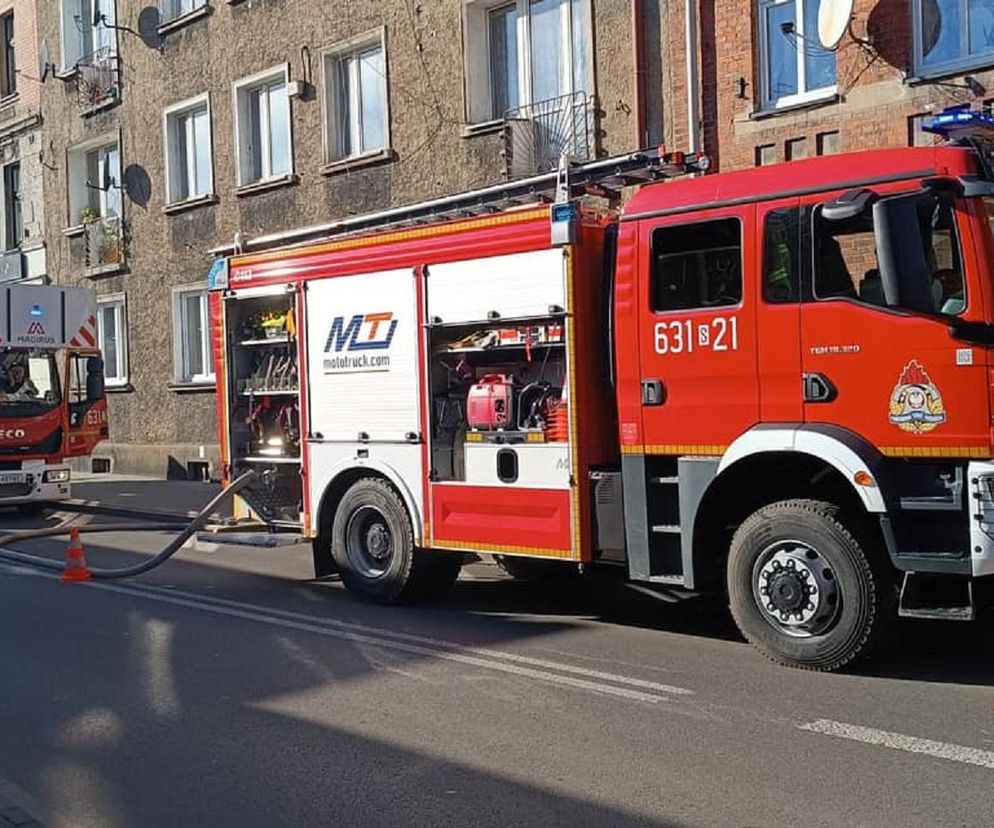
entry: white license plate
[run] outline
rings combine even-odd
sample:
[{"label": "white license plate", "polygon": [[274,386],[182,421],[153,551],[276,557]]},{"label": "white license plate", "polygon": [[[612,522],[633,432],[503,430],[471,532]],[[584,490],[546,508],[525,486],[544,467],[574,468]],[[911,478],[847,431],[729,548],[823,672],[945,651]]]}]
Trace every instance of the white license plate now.
[{"label": "white license plate", "polygon": [[7,473],[3,474],[0,474],[0,485],[9,484],[20,484],[25,482],[25,477],[23,473]]}]

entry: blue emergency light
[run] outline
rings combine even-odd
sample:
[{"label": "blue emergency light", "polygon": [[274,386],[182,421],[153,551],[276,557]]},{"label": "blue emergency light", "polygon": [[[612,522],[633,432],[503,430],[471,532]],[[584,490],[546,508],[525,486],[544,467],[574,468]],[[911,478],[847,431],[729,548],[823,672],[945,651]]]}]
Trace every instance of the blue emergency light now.
[{"label": "blue emergency light", "polygon": [[34,304],[28,311],[29,315],[33,317],[41,317],[44,315],[44,311],[42,307],[38,304]]},{"label": "blue emergency light", "polygon": [[947,140],[952,141],[964,138],[994,137],[994,115],[965,108],[950,108],[943,111],[929,119],[922,121],[922,131],[938,135]]}]

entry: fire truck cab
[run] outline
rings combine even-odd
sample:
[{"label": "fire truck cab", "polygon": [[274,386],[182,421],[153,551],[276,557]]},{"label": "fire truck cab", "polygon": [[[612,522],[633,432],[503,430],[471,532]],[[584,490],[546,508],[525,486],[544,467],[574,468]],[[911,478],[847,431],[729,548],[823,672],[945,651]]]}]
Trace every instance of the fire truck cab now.
[{"label": "fire truck cab", "polygon": [[[774,661],[810,669],[835,670],[870,651],[896,614],[972,619],[976,589],[994,576],[994,447],[991,348],[994,343],[994,183],[987,141],[974,130],[955,145],[865,152],[645,185],[618,214],[591,211],[573,199],[413,227],[347,234],[348,225],[331,228],[339,237],[312,244],[259,242],[257,251],[223,260],[212,296],[223,447],[228,476],[250,467],[265,473],[244,497],[256,514],[312,535],[317,573],[339,570],[347,587],[366,599],[389,602],[436,592],[453,583],[465,552],[494,552],[520,573],[526,559],[618,566],[634,581],[726,591],[742,634]],[[701,158],[657,161],[652,179],[666,170],[702,171]]]},{"label": "fire truck cab", "polygon": [[0,289],[0,506],[15,506],[22,511],[36,511],[47,503],[71,497],[71,470],[65,458],[87,456],[109,432],[103,377],[103,365],[97,345],[95,302],[91,290],[79,288],[16,285]]}]

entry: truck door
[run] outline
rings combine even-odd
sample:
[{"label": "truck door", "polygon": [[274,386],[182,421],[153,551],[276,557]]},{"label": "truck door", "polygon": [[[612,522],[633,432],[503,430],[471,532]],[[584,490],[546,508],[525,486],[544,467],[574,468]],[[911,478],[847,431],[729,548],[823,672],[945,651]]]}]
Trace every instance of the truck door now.
[{"label": "truck door", "polygon": [[[844,200],[856,205],[857,194],[850,193],[834,201],[813,201],[807,206],[812,238],[813,298],[802,306],[801,361],[805,422],[838,425],[861,436],[886,455],[912,457],[964,457],[986,452],[989,439],[988,391],[984,351],[953,339],[949,328],[957,319],[982,314],[981,297],[965,290],[965,262],[970,259],[972,242],[966,208],[949,193],[929,192],[916,186],[901,194],[863,192],[864,209],[845,209]],[[901,277],[901,301],[899,307],[886,307],[881,271],[888,262]],[[890,229],[881,235],[881,222],[890,222]],[[923,274],[910,282],[908,274],[919,271]]]},{"label": "truck door", "polygon": [[644,223],[640,235],[640,268],[648,277],[641,280],[639,340],[641,375],[642,431],[645,455],[719,455],[737,436],[757,422],[760,410],[757,366],[754,204],[706,211],[689,218],[686,214]]},{"label": "truck door", "polygon": [[104,385],[104,368],[102,359],[95,353],[70,353],[66,362],[65,399],[68,410],[68,424],[64,446],[64,456],[86,456],[91,454],[96,445],[109,436],[107,404]]}]

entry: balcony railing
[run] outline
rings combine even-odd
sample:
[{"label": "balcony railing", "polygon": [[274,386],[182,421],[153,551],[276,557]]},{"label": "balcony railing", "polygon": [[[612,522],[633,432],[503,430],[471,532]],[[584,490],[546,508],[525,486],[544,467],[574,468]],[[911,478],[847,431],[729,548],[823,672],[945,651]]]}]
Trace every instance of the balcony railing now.
[{"label": "balcony railing", "polygon": [[77,64],[77,90],[80,104],[84,110],[91,110],[116,101],[119,94],[119,82],[118,57],[111,47],[103,47],[84,57]]},{"label": "balcony railing", "polygon": [[84,225],[85,265],[88,270],[114,269],[124,264],[124,247],[121,217],[115,216],[95,218]]},{"label": "balcony railing", "polygon": [[507,111],[504,117],[504,144],[505,178],[514,179],[556,170],[563,153],[580,160],[590,160],[594,154],[594,110],[586,93],[580,92],[521,106]]}]

